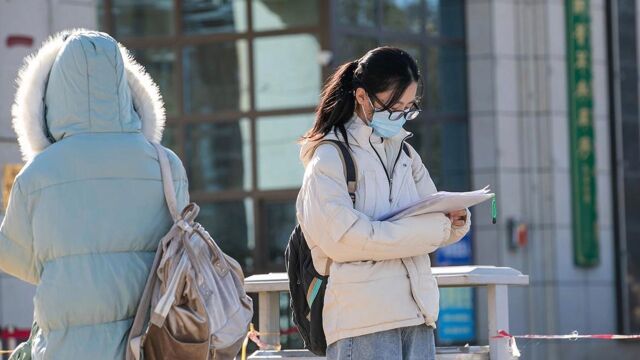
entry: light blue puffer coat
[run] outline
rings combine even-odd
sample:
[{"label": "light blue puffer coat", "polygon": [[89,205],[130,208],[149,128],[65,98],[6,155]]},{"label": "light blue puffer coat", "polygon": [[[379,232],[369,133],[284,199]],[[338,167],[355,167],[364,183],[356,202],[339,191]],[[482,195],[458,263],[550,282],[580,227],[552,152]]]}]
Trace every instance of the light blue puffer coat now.
[{"label": "light blue puffer coat", "polygon": [[[69,34],[54,36],[27,62],[18,79],[19,87],[12,112],[22,151],[28,162],[15,181],[5,218],[0,228],[0,269],[21,279],[37,285],[35,300],[35,318],[43,332],[36,338],[32,355],[34,359],[122,359],[129,329],[151,265],[158,242],[171,226],[171,220],[163,196],[159,165],[152,141],[159,142],[164,124],[164,111],[157,88],[144,72],[111,37],[103,33],[76,30]],[[170,158],[180,207],[188,203],[188,186],[184,169],[176,155],[167,150]]]}]

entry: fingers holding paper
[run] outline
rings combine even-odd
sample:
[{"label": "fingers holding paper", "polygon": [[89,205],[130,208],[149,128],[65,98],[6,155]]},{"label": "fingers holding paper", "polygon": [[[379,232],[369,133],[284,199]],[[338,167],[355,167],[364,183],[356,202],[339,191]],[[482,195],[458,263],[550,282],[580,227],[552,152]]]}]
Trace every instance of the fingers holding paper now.
[{"label": "fingers holding paper", "polygon": [[452,224],[450,237],[444,242],[439,246],[442,247],[455,243],[464,237],[470,229],[471,221],[471,213],[466,209],[448,212],[450,213],[444,213],[451,221]]},{"label": "fingers holding paper", "polygon": [[467,210],[465,209],[460,209],[462,210],[457,210],[444,214],[451,220],[452,226],[456,227],[460,227],[465,225],[467,216]]}]

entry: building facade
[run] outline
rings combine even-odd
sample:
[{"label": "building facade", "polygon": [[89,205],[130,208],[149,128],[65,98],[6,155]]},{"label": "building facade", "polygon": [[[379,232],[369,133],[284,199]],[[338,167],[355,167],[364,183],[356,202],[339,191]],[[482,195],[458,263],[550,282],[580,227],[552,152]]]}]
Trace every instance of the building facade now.
[{"label": "building facade", "polygon": [[[509,290],[512,334],[621,333],[640,333],[640,261],[640,247],[633,240],[640,236],[635,214],[640,212],[638,84],[638,7],[633,0],[236,0],[201,1],[175,0],[0,1],[0,75],[0,165],[21,162],[9,111],[15,89],[13,82],[23,57],[35,50],[48,35],[64,29],[79,27],[107,31],[126,46],[159,84],[167,109],[168,125],[163,142],[181,157],[189,175],[191,198],[203,208],[199,219],[227,253],[239,260],[248,274],[285,270],[282,254],[295,220],[295,198],[303,176],[296,140],[310,127],[323,82],[337,66],[381,45],[399,46],[415,56],[423,73],[421,117],[406,125],[416,136],[409,141],[419,151],[439,190],[464,191],[490,185],[497,194],[498,222],[492,225],[488,205],[473,209],[473,230],[462,242],[434,253],[434,263],[442,266],[468,264],[511,266],[531,276],[531,286]],[[481,290],[443,288],[438,340],[442,344],[487,343],[486,294]],[[633,358],[640,345],[629,342],[522,342],[518,343],[525,359],[595,359],[608,355],[618,359]],[[30,327],[32,287],[0,274],[0,326]],[[282,339],[286,346],[300,346],[295,334]],[[289,318],[283,315],[282,329],[291,328]],[[282,307],[286,310],[288,298],[282,295]],[[589,249],[584,261],[579,255]]]}]

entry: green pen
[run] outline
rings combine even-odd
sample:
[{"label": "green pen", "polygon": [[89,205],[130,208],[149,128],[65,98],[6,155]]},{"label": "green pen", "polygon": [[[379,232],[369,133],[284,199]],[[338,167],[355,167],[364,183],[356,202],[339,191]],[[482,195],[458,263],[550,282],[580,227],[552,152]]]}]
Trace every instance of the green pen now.
[{"label": "green pen", "polygon": [[492,224],[496,224],[497,220],[497,213],[496,202],[496,198],[495,194],[492,198],[491,206],[492,218]]}]

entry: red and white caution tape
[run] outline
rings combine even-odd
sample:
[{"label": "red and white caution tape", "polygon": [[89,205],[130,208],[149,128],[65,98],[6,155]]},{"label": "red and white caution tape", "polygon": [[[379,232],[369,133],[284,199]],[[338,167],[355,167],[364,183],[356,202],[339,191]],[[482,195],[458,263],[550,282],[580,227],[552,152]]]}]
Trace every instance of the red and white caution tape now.
[{"label": "red and white caution tape", "polygon": [[594,334],[580,335],[578,331],[574,331],[570,334],[564,335],[536,335],[532,334],[522,335],[512,335],[503,330],[499,330],[497,336],[491,337],[495,339],[504,338],[509,339],[509,346],[512,356],[519,357],[520,353],[515,340],[517,338],[525,339],[566,340],[591,339],[614,340],[640,340],[640,335],[629,335],[607,334]]}]

